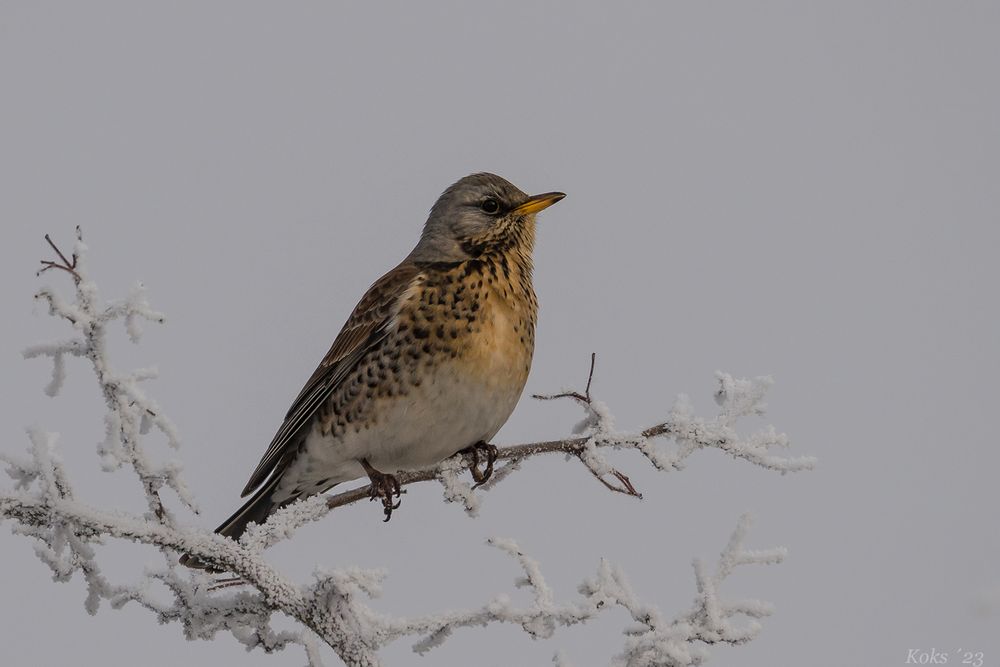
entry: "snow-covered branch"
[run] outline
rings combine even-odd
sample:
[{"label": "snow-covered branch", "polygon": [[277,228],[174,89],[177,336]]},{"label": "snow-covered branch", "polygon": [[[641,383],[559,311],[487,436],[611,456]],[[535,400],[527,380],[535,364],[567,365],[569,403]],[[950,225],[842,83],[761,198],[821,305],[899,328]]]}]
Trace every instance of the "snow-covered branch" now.
[{"label": "snow-covered branch", "polygon": [[74,275],[76,301],[68,303],[47,286],[36,293],[35,298],[48,304],[50,315],[64,319],[71,324],[76,333],[71,339],[31,346],[24,350],[23,356],[28,359],[47,356],[53,359],[53,375],[44,392],[53,397],[60,391],[65,375],[64,356],[70,355],[89,359],[108,409],[105,416],[106,436],[98,451],[105,470],[113,470],[129,464],[140,479],[150,511],[160,520],[169,524],[172,520],[158,493],[165,486],[173,490],[184,504],[196,512],[193,498],[180,477],[180,466],[176,464],[153,465],[142,446],[142,437],[154,427],[164,435],[169,446],[176,449],[178,445],[177,429],[163,414],[158,405],[142,391],[138,383],[158,376],[156,368],[137,369],[127,373],[119,373],[111,366],[107,352],[107,325],[121,319],[132,342],[138,344],[142,334],[140,319],[162,323],[165,316],[150,307],[141,283],[135,284],[126,299],[106,304],[101,303],[97,285],[86,277],[86,248],[78,227],[72,260],[68,260],[46,235],[47,240],[63,262],[44,261],[41,273],[50,269],[62,269]]},{"label": "snow-covered branch", "polygon": [[[713,418],[696,417],[688,397],[680,394],[666,420],[637,432],[618,431],[608,405],[591,397],[590,388],[594,370],[593,356],[586,393],[571,391],[553,395],[533,395],[540,400],[569,399],[580,405],[586,416],[572,429],[579,437],[497,448],[496,460],[504,462],[485,484],[471,485],[461,475],[475,463],[469,454],[457,455],[430,469],[400,473],[396,476],[401,486],[435,480],[443,484],[445,501],[460,502],[472,517],[478,513],[481,497],[474,492],[478,488],[488,491],[519,469],[524,460],[538,455],[555,453],[579,460],[594,477],[611,491],[642,498],[627,476],[612,466],[602,452],[609,450],[638,450],[658,471],[682,470],[688,457],[701,449],[717,449],[733,457],[782,474],[814,469],[815,457],[787,457],[774,452],[789,448],[788,437],[770,425],[748,435],[741,435],[735,427],[741,417],[764,415],[766,407],[764,400],[773,380],[767,376],[740,380],[722,372],[716,373],[719,386],[714,396],[720,412]],[[271,544],[269,539],[286,538],[295,528],[318,518],[326,511],[371,498],[371,486],[364,486],[329,496],[323,501],[314,499],[295,504],[274,515],[262,532],[259,528],[249,539],[252,543],[264,546]]]},{"label": "snow-covered branch", "polygon": [[[170,450],[179,447],[178,431],[140,384],[156,376],[156,369],[118,370],[110,360],[107,326],[120,320],[133,343],[140,342],[142,320],[163,323],[164,316],[151,308],[140,283],[121,301],[104,303],[86,268],[86,247],[79,232],[70,258],[49,242],[59,259],[43,262],[42,272],[58,269],[72,276],[76,294],[71,301],[47,287],[36,294],[52,315],[67,322],[74,332],[66,339],[28,347],[25,358],[50,358],[53,372],[44,392],[55,397],[63,387],[67,357],[87,359],[105,402],[105,438],[97,448],[105,472],[132,471],[140,482],[141,511],[99,510],[78,498],[56,447],[58,435],[30,428],[26,457],[0,453],[15,487],[0,494],[0,520],[11,520],[14,532],[34,539],[36,555],[52,570],[55,580],[66,581],[79,573],[89,586],[84,608],[95,614],[104,600],[116,609],[132,604],[151,611],[160,622],[179,622],[188,638],[210,639],[220,632],[229,632],[248,648],[276,651],[293,644],[303,645],[310,665],[321,665],[321,647],[326,644],[347,665],[380,665],[379,649],[400,638],[411,637],[419,654],[433,649],[461,628],[502,623],[518,625],[532,638],[550,638],[559,627],[586,622],[611,608],[624,608],[632,619],[622,652],[612,660],[620,665],[701,665],[713,643],[741,644],[760,632],[759,620],[772,612],[766,603],[754,600],[726,601],[718,594],[722,582],[739,565],[779,563],[785,550],[748,551],[743,546],[750,519],[743,516],[714,569],[695,560],[696,601],[692,608],[670,619],[656,607],[640,600],[619,568],[602,560],[595,576],[580,583],[578,598],[560,603],[544,577],[542,567],[512,539],[494,537],[487,542],[515,560],[523,574],[514,584],[530,593],[530,602],[516,605],[511,595],[500,594],[477,608],[400,619],[374,609],[369,602],[379,594],[386,572],[355,567],[316,570],[310,582],[296,584],[264,560],[264,550],[335,508],[369,497],[368,486],[327,497],[315,496],[278,511],[262,526],[251,526],[238,543],[202,529],[185,527],[167,507],[161,495],[168,488],[188,511],[197,513],[195,502],[182,479],[179,462],[158,460],[146,446],[152,434]],[[701,449],[718,449],[735,458],[781,473],[810,469],[814,459],[785,457],[776,452],[789,444],[772,426],[745,436],[736,429],[739,418],[762,414],[769,378],[741,380],[719,372],[718,415],[708,418],[696,417],[687,398],[679,398],[665,421],[638,432],[620,432],[607,406],[591,397],[592,363],[585,393],[571,392],[538,398],[575,400],[585,412],[573,438],[500,448],[492,478],[476,486],[465,480],[474,455],[456,455],[433,469],[399,474],[400,484],[436,480],[443,485],[446,500],[458,502],[474,516],[482,494],[517,471],[526,459],[556,452],[581,462],[592,475],[613,491],[641,497],[630,481],[604,457],[608,450],[636,450],[659,470],[680,470],[689,456]],[[162,565],[148,568],[138,582],[118,583],[100,568],[100,545],[109,538],[146,544],[161,552]],[[177,554],[186,553],[236,577],[222,580],[177,566]],[[297,621],[299,630],[278,630],[273,622],[277,614]],[[566,654],[559,652],[555,664],[570,665]]]}]

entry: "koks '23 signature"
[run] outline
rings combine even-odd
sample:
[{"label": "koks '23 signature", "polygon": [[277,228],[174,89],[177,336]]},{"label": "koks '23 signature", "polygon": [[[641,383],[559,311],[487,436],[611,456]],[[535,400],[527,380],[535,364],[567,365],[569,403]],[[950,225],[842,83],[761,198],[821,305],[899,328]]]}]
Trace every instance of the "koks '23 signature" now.
[{"label": "koks '23 signature", "polygon": [[[949,652],[944,651],[940,651],[934,648],[928,650],[916,648],[908,650],[905,664],[932,665],[942,665],[949,664],[950,657]],[[960,660],[960,664],[967,665],[974,667],[983,667],[984,663],[984,653],[980,651],[966,651],[962,649],[958,649],[952,653]]]}]

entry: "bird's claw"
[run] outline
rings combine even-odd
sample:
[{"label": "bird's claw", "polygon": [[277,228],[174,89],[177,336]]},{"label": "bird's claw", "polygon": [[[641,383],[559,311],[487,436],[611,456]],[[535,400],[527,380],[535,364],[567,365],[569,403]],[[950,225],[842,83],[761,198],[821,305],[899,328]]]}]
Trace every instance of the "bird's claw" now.
[{"label": "bird's claw", "polygon": [[[493,473],[495,460],[497,460],[498,450],[496,446],[483,442],[479,442],[461,451],[462,454],[467,454],[471,457],[470,472],[476,483],[472,488],[475,489],[482,485],[489,480]],[[479,466],[481,454],[485,455],[486,460],[485,469],[480,471]]]},{"label": "bird's claw", "polygon": [[370,488],[369,497],[370,501],[381,499],[386,522],[390,520],[393,510],[400,508],[401,500],[393,501],[393,496],[400,498],[402,493],[400,483],[394,475],[380,472],[373,467],[365,460],[361,460],[370,480]]}]

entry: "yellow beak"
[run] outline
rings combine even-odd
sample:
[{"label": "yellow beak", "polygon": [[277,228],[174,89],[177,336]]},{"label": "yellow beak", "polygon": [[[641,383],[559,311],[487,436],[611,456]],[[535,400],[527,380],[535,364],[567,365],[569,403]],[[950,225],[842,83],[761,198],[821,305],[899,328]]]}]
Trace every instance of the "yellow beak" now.
[{"label": "yellow beak", "polygon": [[550,192],[529,197],[525,202],[513,209],[512,213],[516,215],[524,215],[536,213],[554,204],[563,199],[566,195],[560,192]]}]

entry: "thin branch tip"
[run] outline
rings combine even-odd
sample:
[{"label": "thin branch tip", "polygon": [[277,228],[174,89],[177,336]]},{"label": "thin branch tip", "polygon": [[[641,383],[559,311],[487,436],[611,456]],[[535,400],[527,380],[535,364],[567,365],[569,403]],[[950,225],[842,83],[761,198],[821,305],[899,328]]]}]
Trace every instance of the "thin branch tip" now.
[{"label": "thin branch tip", "polygon": [[595,368],[596,358],[596,352],[591,352],[590,367],[586,384],[585,395],[587,402],[589,403],[591,399],[590,390]]},{"label": "thin branch tip", "polygon": [[[51,269],[58,269],[67,272],[72,275],[76,284],[82,283],[82,277],[77,271],[78,256],[76,252],[71,254],[72,260],[67,259],[65,255],[52,239],[48,233],[45,233],[44,239],[57,255],[60,261],[46,260],[39,260],[43,267],[35,274],[39,276]],[[81,229],[78,225],[76,229],[78,240],[82,241],[82,234]]]}]

